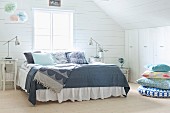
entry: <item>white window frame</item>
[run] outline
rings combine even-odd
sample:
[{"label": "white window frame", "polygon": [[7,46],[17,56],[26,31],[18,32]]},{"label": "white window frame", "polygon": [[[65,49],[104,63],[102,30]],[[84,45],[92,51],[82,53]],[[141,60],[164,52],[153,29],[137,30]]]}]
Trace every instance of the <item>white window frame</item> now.
[{"label": "white window frame", "polygon": [[[70,45],[68,49],[73,49],[73,20],[74,22],[73,18],[74,12],[73,10],[65,10],[51,9],[36,8],[31,9],[33,10],[33,41],[32,39],[33,43],[32,41],[33,45],[33,50],[37,50],[35,47],[35,36],[34,21],[34,12],[36,11],[40,11],[55,12],[61,13],[64,12],[69,12],[73,14],[70,16]],[[51,48],[49,51],[54,51],[53,47],[52,46],[53,46],[53,42],[52,44],[50,48]],[[50,40],[52,40],[51,38]]]}]

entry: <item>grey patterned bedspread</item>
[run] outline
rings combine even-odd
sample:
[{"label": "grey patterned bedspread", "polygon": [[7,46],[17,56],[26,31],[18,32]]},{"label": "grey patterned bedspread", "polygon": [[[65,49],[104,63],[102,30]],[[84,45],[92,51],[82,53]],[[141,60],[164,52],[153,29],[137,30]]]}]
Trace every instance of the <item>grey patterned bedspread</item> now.
[{"label": "grey patterned bedspread", "polygon": [[[63,88],[71,88],[90,87],[111,87],[115,86],[124,87],[126,93],[127,94],[123,96],[127,96],[128,92],[129,92],[130,88],[126,79],[124,75],[121,71],[119,67],[115,65],[91,65],[88,64],[84,65],[75,65],[77,66],[59,68],[54,66],[55,67],[46,67],[36,66],[32,68],[29,72],[27,76],[26,85],[26,90],[28,91],[29,95],[29,100],[34,106],[36,103],[36,90],[39,89],[46,88],[44,83],[41,83],[44,85],[37,84],[37,80],[36,76],[41,73],[47,77],[51,78],[56,81],[59,86],[58,88],[53,90],[57,92],[58,92]],[[47,85],[48,89],[49,88],[51,87]]]}]

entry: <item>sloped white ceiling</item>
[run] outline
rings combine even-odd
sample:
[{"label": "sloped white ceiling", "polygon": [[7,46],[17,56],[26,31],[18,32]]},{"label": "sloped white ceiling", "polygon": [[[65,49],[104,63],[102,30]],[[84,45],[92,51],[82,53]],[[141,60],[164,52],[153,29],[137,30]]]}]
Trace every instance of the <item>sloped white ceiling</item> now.
[{"label": "sloped white ceiling", "polygon": [[101,8],[117,22],[125,29],[146,28],[151,27],[165,26],[169,26],[170,24],[170,0],[92,0]]}]

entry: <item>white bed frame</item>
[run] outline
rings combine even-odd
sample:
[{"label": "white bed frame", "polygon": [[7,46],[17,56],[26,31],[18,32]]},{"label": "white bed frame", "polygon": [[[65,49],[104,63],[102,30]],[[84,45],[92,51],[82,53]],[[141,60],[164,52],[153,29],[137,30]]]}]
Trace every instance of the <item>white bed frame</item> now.
[{"label": "white bed frame", "polygon": [[[73,101],[73,102],[77,100],[78,101],[94,99],[102,99],[107,98],[113,96],[121,96],[126,94],[124,90],[124,87],[86,87],[84,88],[63,88],[60,93],[57,93],[57,94],[52,91],[48,89],[41,89],[36,91],[36,97],[37,101],[39,101],[46,102],[51,100],[52,101],[57,101],[57,99],[59,103],[69,100]],[[21,68],[19,69],[19,73],[17,77],[17,85],[21,87],[22,89],[26,91],[25,88],[25,84],[28,71],[29,70],[25,70]]]}]

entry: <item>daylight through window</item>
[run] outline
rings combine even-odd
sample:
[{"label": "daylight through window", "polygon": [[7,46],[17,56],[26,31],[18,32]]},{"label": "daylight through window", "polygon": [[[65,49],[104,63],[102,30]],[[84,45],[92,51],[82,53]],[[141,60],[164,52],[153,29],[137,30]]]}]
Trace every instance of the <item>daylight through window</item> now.
[{"label": "daylight through window", "polygon": [[58,50],[63,50],[70,49],[72,46],[73,28],[73,12],[69,11],[65,11],[47,10],[34,10],[34,49],[37,50],[53,51]]}]

